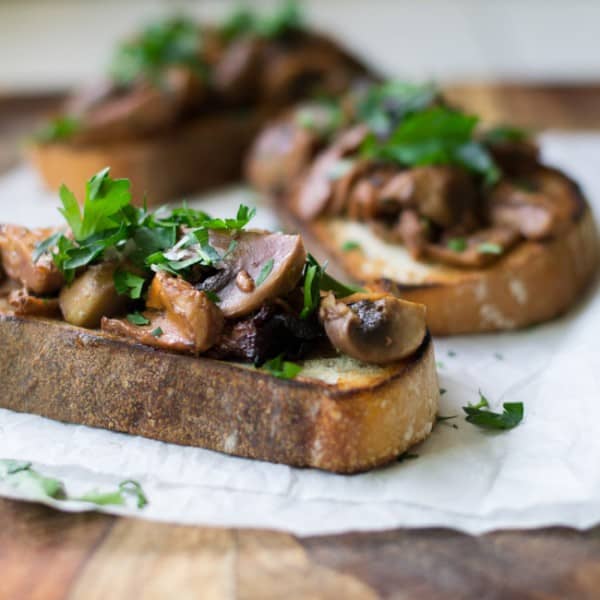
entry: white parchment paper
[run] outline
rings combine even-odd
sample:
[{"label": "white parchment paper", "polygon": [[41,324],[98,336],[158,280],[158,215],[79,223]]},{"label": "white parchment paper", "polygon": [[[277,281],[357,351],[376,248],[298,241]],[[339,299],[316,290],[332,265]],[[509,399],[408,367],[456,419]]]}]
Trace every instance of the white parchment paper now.
[{"label": "white parchment paper", "polygon": [[[150,502],[143,511],[132,507],[105,507],[105,511],[170,522],[210,525],[277,528],[302,535],[399,527],[445,526],[476,534],[494,529],[565,525],[583,529],[600,522],[600,296],[597,282],[570,314],[552,323],[521,332],[435,340],[441,386],[448,391],[442,396],[441,415],[460,415],[449,424],[439,424],[429,439],[414,451],[419,457],[362,475],[342,476],[231,457],[201,449],[187,448],[106,431],[59,423],[33,416],[0,409],[0,457],[31,460],[39,471],[63,479],[73,496],[93,488],[110,490],[125,477],[141,482]],[[549,162],[565,168],[582,183],[596,213],[600,214],[600,135],[548,133],[541,137],[544,154]],[[52,197],[42,192],[33,173],[23,167],[0,179],[0,221],[39,225],[60,221]],[[506,401],[523,401],[526,415],[522,425],[508,432],[487,433],[463,421],[461,406],[477,400],[480,388],[496,408]],[[244,189],[232,189],[210,198],[200,206],[208,212],[221,215],[233,213],[240,201],[251,202],[257,199]],[[273,227],[277,224],[267,207],[260,207],[256,226]],[[89,504],[51,503],[64,510],[88,510]],[[0,485],[0,494],[16,497],[15,489]]]}]

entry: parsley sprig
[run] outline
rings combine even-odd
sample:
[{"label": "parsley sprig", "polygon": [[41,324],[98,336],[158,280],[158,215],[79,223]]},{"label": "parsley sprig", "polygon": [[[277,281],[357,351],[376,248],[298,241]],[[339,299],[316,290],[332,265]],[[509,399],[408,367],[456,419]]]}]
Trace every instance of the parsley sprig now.
[{"label": "parsley sprig", "polygon": [[466,420],[471,423],[486,429],[497,430],[506,430],[514,428],[522,421],[524,414],[524,410],[523,403],[503,403],[503,412],[499,413],[489,410],[489,403],[487,398],[479,391],[480,401],[476,404],[463,407],[464,412],[467,414]]},{"label": "parsley sprig", "polygon": [[[81,209],[73,193],[64,185],[60,189],[61,211],[71,231],[71,235],[59,232],[37,245],[33,258],[35,262],[45,253],[50,252],[54,262],[69,283],[78,269],[95,263],[109,256],[131,264],[134,269],[123,268],[116,270],[114,278],[117,291],[134,299],[140,298],[145,284],[155,271],[163,269],[174,274],[183,274],[192,266],[198,264],[210,266],[224,258],[209,244],[209,230],[236,231],[243,229],[254,216],[255,210],[241,204],[235,218],[215,219],[203,212],[184,206],[168,212],[164,208],[151,213],[144,207],[133,207],[129,180],[123,179],[111,179],[109,169],[105,167],[87,182],[85,201]],[[186,234],[178,241],[180,229],[185,228]],[[233,239],[228,253],[236,247]]]}]

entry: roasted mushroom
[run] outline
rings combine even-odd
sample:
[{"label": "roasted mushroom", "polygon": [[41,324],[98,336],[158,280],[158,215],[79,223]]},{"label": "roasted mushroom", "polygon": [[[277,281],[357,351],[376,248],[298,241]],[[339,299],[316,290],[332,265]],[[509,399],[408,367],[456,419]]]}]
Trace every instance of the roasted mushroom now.
[{"label": "roasted mushroom", "polygon": [[114,273],[118,265],[114,263],[106,262],[89,267],[71,283],[63,287],[59,296],[60,308],[64,318],[69,323],[82,327],[95,328],[100,325],[102,317],[115,315],[126,308],[127,298],[117,293],[114,282]]},{"label": "roasted mushroom", "polygon": [[161,348],[198,354],[211,348],[220,336],[224,321],[222,312],[204,293],[195,289],[191,284],[180,278],[172,276],[160,270],[152,280],[146,304],[148,309],[143,316],[147,323],[139,325],[124,319],[113,319],[103,318],[101,326],[104,331],[133,338],[144,344]]},{"label": "roasted mushroom", "polygon": [[[218,274],[197,284],[198,289],[216,293],[220,298],[218,305],[227,318],[235,318],[250,314],[268,300],[288,293],[296,286],[301,276],[306,258],[306,253],[300,236],[254,231],[242,231],[234,238],[229,234],[213,230],[210,235],[210,243],[225,258],[215,266],[219,269]],[[239,286],[238,276],[239,272],[244,272],[245,286]],[[235,246],[233,251],[228,252],[233,239]],[[248,285],[251,279],[254,285]]]},{"label": "roasted mushroom", "polygon": [[0,251],[2,259],[2,266],[10,278],[19,281],[28,290],[40,296],[52,295],[60,289],[63,283],[63,277],[54,264],[49,254],[44,254],[34,263],[33,256],[36,245],[52,235],[56,231],[50,228],[29,229],[15,225],[2,225],[0,229]]},{"label": "roasted mushroom", "polygon": [[423,305],[407,302],[389,295],[372,293],[358,294],[342,299],[337,299],[330,292],[320,302],[319,317],[332,344],[340,351],[361,361],[383,364],[401,359],[415,352],[423,342],[426,332],[425,309]]}]

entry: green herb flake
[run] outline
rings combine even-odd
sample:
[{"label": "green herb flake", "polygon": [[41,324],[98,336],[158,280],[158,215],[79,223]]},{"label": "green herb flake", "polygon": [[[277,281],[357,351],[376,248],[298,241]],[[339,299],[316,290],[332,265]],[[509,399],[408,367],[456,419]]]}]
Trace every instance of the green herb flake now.
[{"label": "green herb flake", "polygon": [[116,270],[113,277],[115,288],[118,294],[127,296],[133,299],[139,299],[142,294],[143,287],[145,283],[146,279],[129,272],[120,270]]},{"label": "green herb flake", "polygon": [[452,350],[449,350],[447,353],[449,357],[456,357],[456,352]]},{"label": "green herb flake", "polygon": [[440,395],[443,395],[447,393],[447,390],[443,388],[440,388],[439,391]]},{"label": "green herb flake", "polygon": [[500,245],[493,243],[488,242],[484,242],[477,246],[477,251],[482,254],[488,254],[499,255],[503,253],[503,249]]},{"label": "green herb flake", "polygon": [[274,264],[274,259],[271,259],[265,263],[262,268],[255,282],[256,287],[260,286],[268,277],[272,271]]},{"label": "green herb flake", "polygon": [[160,327],[158,327],[151,331],[151,335],[155,337],[160,337],[162,336],[164,332],[163,331]]},{"label": "green herb flake", "polygon": [[478,404],[462,407],[467,415],[466,419],[468,422],[483,428],[493,430],[506,430],[514,428],[522,421],[524,414],[524,408],[523,403],[503,403],[503,413],[492,412],[489,408],[489,402],[481,392],[479,392],[480,400]]},{"label": "green herb flake", "polygon": [[138,482],[132,480],[128,480],[120,483],[117,490],[109,492],[105,492],[91,491],[77,498],[71,498],[75,500],[92,503],[101,506],[111,505],[122,506],[126,504],[126,496],[135,496],[137,508],[142,509],[148,504],[147,498],[141,486]]},{"label": "green herb flake", "polygon": [[129,322],[135,325],[141,326],[149,324],[151,321],[139,312],[135,312],[127,315],[126,317]]},{"label": "green herb flake", "polygon": [[69,116],[61,116],[53,119],[47,123],[39,130],[34,135],[34,139],[39,142],[46,143],[64,141],[70,138],[78,132],[81,126],[78,120]]},{"label": "green herb flake", "polygon": [[262,368],[274,376],[280,379],[293,379],[302,371],[302,367],[295,363],[283,360],[283,355],[280,355],[275,358],[265,362]]},{"label": "green herb flake", "polygon": [[482,137],[482,141],[486,143],[493,144],[511,142],[521,142],[526,141],[529,137],[529,133],[523,129],[512,126],[500,125],[485,132]]},{"label": "green herb flake", "polygon": [[342,251],[347,252],[361,249],[361,245],[357,242],[355,241],[349,240],[345,242],[344,242],[341,247]]},{"label": "green herb flake", "polygon": [[466,250],[468,245],[465,238],[460,237],[458,238],[453,238],[447,241],[447,248],[455,252],[462,252]]},{"label": "green herb flake", "polygon": [[220,297],[213,291],[208,290],[204,290],[204,294],[208,297],[208,299],[214,303],[219,303],[220,301]]},{"label": "green herb flake", "polygon": [[407,451],[397,457],[397,462],[402,462],[406,460],[413,460],[419,458],[419,454],[411,453]]}]

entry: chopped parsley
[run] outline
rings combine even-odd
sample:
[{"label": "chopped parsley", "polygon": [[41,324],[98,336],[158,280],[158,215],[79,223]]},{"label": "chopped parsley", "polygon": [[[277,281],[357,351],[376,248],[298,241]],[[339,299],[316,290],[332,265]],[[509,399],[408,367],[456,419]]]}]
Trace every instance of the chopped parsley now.
[{"label": "chopped parsley", "polygon": [[476,404],[463,407],[463,409],[467,415],[466,420],[473,424],[486,429],[499,430],[506,430],[514,428],[522,421],[524,414],[524,410],[523,403],[503,403],[503,413],[492,412],[489,408],[489,402],[483,394],[479,391],[480,401]]},{"label": "chopped parsley", "polygon": [[486,131],[482,136],[482,141],[490,144],[512,142],[521,142],[526,141],[529,137],[528,132],[520,128],[506,125],[501,125]]},{"label": "chopped parsley", "polygon": [[320,301],[320,291],[332,291],[336,297],[345,297],[364,290],[361,288],[344,284],[336,280],[326,273],[327,263],[321,266],[311,254],[308,254],[304,272],[303,288],[304,304],[300,316],[303,320],[309,316],[318,308]]},{"label": "chopped parsley", "polygon": [[361,246],[358,242],[350,240],[346,240],[342,245],[341,249],[345,252],[351,251],[353,250],[357,250],[361,248]]},{"label": "chopped parsley", "polygon": [[274,376],[280,379],[293,379],[302,371],[302,367],[295,363],[283,360],[283,355],[280,355],[268,361],[263,364],[262,369]]},{"label": "chopped parsley", "polygon": [[149,324],[151,321],[138,312],[134,312],[127,315],[126,317],[129,322],[135,325],[141,326]]},{"label": "chopped parsley", "polygon": [[228,41],[246,35],[254,35],[268,39],[274,39],[283,37],[291,32],[302,29],[304,21],[298,2],[292,0],[288,0],[276,11],[272,15],[262,16],[246,7],[241,7],[233,13],[223,24],[220,29],[221,33]]},{"label": "chopped parsley", "polygon": [[155,337],[160,337],[162,336],[164,332],[163,331],[160,327],[158,327],[151,331],[151,335]]},{"label": "chopped parsley", "polygon": [[41,499],[50,499],[62,501],[80,501],[92,503],[100,506],[109,505],[125,505],[127,496],[133,496],[136,500],[137,507],[141,509],[149,503],[139,482],[127,480],[120,483],[116,491],[105,493],[95,491],[89,492],[79,497],[69,496],[66,491],[64,484],[60,480],[45,476],[32,468],[32,464],[28,462],[0,459],[0,480],[21,491],[29,497]]},{"label": "chopped parsley", "polygon": [[214,303],[216,303],[220,302],[220,297],[213,291],[208,290],[204,290],[204,294],[208,297],[208,299]]},{"label": "chopped parsley", "polygon": [[129,272],[120,270],[116,270],[113,277],[116,290],[118,294],[127,296],[133,299],[139,299],[142,294],[143,287],[145,283],[146,279]]},{"label": "chopped parsley", "polygon": [[193,70],[203,77],[206,73],[207,69],[201,58],[201,31],[199,25],[188,19],[182,18],[171,18],[150,25],[135,37],[120,44],[115,53],[109,67],[109,73],[116,82],[123,85],[129,84],[141,76],[151,79],[158,78],[164,68],[174,65],[183,65]]},{"label": "chopped parsley", "polygon": [[78,132],[81,126],[78,120],[70,116],[64,115],[52,119],[34,134],[34,139],[39,142],[46,143],[61,141],[68,139]]},{"label": "chopped parsley", "polygon": [[503,248],[499,245],[494,243],[487,242],[477,245],[477,251],[482,254],[490,254],[499,255],[503,253]]},{"label": "chopped parsley", "polygon": [[380,139],[374,131],[363,142],[361,153],[365,158],[397,163],[406,166],[439,165],[456,165],[483,176],[486,183],[492,184],[499,180],[500,172],[485,146],[475,139],[475,131],[478,121],[478,117],[466,114],[445,106],[432,106],[423,110],[407,115],[386,139]]},{"label": "chopped parsley", "polygon": [[262,268],[257,278],[255,283],[256,287],[260,286],[267,279],[271,272],[273,268],[274,264],[274,259],[271,259],[265,263]]},{"label": "chopped parsley", "polygon": [[461,237],[453,238],[447,241],[447,248],[455,252],[461,252],[465,251],[468,245],[466,239]]}]

